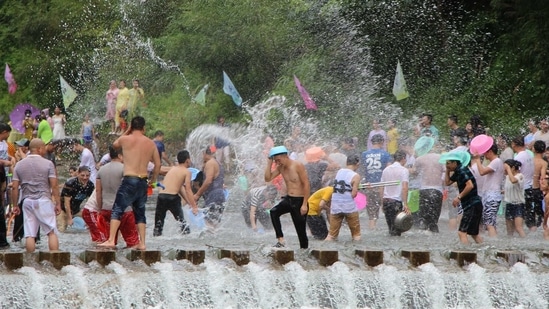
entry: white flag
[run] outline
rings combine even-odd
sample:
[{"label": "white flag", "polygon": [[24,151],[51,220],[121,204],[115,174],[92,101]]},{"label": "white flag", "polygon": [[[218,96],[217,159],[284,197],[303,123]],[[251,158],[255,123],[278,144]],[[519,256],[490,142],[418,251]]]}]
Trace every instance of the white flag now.
[{"label": "white flag", "polygon": [[61,75],[59,75],[60,79],[60,82],[61,90],[63,98],[63,102],[65,109],[69,107],[72,102],[74,101],[77,96],[77,94],[75,91],[66,81]]},{"label": "white flag", "polygon": [[409,97],[409,94],[407,90],[406,84],[402,70],[400,62],[398,60],[397,66],[396,73],[394,81],[393,92],[397,100],[401,100]]}]

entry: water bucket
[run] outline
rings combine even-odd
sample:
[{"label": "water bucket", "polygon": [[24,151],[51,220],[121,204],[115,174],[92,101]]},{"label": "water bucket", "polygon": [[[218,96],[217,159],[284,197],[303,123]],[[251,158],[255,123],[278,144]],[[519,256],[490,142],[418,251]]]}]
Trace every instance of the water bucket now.
[{"label": "water bucket", "polygon": [[358,210],[360,211],[365,209],[367,205],[367,196],[364,194],[360,192],[357,192],[357,194],[354,199],[355,202]]},{"label": "water bucket", "polygon": [[487,135],[483,134],[482,134],[473,138],[470,143],[470,152],[474,155],[482,155],[489,150],[492,146],[494,142],[493,138]]},{"label": "water bucket", "polygon": [[413,214],[419,210],[419,190],[409,190],[408,193],[408,207]]},{"label": "water bucket", "polygon": [[190,226],[191,230],[203,230],[205,227],[205,219],[204,210],[202,209],[198,209],[198,214],[194,215],[191,209],[187,207],[184,208],[184,213],[185,219]]}]

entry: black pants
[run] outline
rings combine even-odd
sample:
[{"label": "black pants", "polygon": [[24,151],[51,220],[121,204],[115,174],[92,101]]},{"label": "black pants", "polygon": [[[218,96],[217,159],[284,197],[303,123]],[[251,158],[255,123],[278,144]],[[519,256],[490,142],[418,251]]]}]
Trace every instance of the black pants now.
[{"label": "black pants", "polygon": [[180,222],[181,226],[181,232],[185,234],[190,233],[190,229],[186,222],[184,218],[183,210],[181,206],[181,197],[177,194],[166,194],[160,193],[158,195],[156,208],[155,213],[155,228],[154,226],[153,236],[161,236],[163,230],[164,222],[167,211],[171,212],[176,220]]},{"label": "black pants", "polygon": [[[0,197],[0,247],[6,246],[10,245],[9,244],[7,240],[7,229],[5,217],[5,204],[7,204],[8,203],[4,203],[4,192],[1,192]],[[0,165],[0,168],[4,169],[4,167]],[[4,183],[0,183],[0,187],[2,184]]]},{"label": "black pants", "polygon": [[424,230],[428,229],[432,232],[439,233],[438,222],[441,213],[442,203],[442,192],[436,189],[420,189],[419,194],[419,208],[418,212],[419,220],[419,228]]},{"label": "black pants", "polygon": [[392,236],[400,236],[402,232],[395,228],[394,224],[397,214],[403,210],[402,202],[392,199],[383,198],[383,209],[389,230],[389,234]]},{"label": "black pants", "polygon": [[534,189],[528,189],[524,190],[525,194],[525,203],[524,222],[528,228],[536,227],[540,227],[543,221],[544,213],[542,207],[543,194],[539,188]]},{"label": "black pants", "polygon": [[300,248],[304,249],[308,248],[308,239],[306,231],[307,214],[301,216],[300,209],[303,203],[303,197],[295,197],[285,196],[280,203],[271,209],[270,213],[271,219],[277,238],[283,237],[283,234],[280,220],[280,216],[287,213],[291,213],[292,220],[298,236],[300,244]]},{"label": "black pants", "polygon": [[319,214],[321,215],[313,216],[307,216],[307,224],[314,238],[319,240],[323,240],[327,237],[328,233],[327,222],[326,224],[326,219],[323,214]]}]

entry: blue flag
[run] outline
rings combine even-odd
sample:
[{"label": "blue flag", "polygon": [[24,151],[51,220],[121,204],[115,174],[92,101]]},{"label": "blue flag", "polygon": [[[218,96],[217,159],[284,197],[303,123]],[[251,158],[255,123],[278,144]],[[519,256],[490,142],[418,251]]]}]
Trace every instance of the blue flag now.
[{"label": "blue flag", "polygon": [[224,83],[223,90],[226,94],[231,96],[235,104],[240,107],[242,104],[242,99],[237,90],[230,79],[228,75],[223,71],[223,77]]}]

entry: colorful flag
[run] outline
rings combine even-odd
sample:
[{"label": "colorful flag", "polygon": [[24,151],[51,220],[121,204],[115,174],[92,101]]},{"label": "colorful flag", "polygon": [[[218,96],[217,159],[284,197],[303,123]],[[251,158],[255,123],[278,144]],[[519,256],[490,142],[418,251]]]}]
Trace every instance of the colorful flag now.
[{"label": "colorful flag", "polygon": [[8,92],[13,95],[16,91],[17,87],[17,85],[12,74],[10,69],[7,63],[6,62],[5,71],[5,79],[8,85]]},{"label": "colorful flag", "polygon": [[206,84],[195,97],[193,100],[197,103],[203,106],[205,106],[206,100],[206,95],[209,85],[210,84]]},{"label": "colorful flag", "polygon": [[231,96],[235,104],[240,107],[242,104],[242,99],[237,90],[230,79],[228,75],[223,71],[223,77],[224,83],[223,90],[226,94]]},{"label": "colorful flag", "polygon": [[75,99],[77,97],[77,93],[75,91],[66,81],[61,75],[59,75],[60,79],[61,92],[62,92],[63,99],[63,103],[65,108],[68,108],[70,105]]},{"label": "colorful flag", "polygon": [[305,103],[306,109],[310,109],[317,110],[317,107],[315,103],[310,96],[306,90],[301,84],[298,78],[294,75],[294,80],[297,88],[303,99]]},{"label": "colorful flag", "polygon": [[397,100],[401,100],[409,97],[409,94],[407,90],[406,83],[404,79],[403,73],[400,62],[398,60],[397,66],[396,73],[394,81],[393,92]]}]

